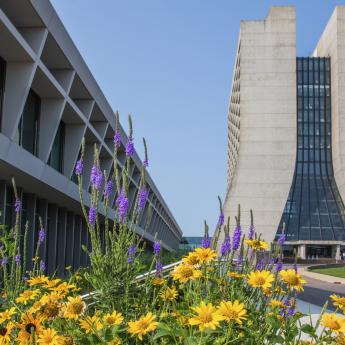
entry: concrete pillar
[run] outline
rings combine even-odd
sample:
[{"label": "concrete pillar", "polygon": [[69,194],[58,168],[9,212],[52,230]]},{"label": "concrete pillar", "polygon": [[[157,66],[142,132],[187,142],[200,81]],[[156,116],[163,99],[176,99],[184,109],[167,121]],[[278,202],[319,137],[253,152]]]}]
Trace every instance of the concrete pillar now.
[{"label": "concrete pillar", "polygon": [[337,260],[341,260],[340,245],[341,244],[337,244],[335,247],[335,259]]},{"label": "concrete pillar", "polygon": [[298,258],[302,259],[306,259],[306,245],[304,244],[300,245],[298,247]]}]

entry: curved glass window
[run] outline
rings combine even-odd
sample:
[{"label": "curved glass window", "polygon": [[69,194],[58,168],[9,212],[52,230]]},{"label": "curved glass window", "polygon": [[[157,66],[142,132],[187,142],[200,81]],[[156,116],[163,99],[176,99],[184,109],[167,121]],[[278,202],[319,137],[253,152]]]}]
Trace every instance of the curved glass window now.
[{"label": "curved glass window", "polygon": [[297,58],[297,126],[297,150],[295,171],[292,184],[277,233],[277,238],[282,230],[284,223],[287,241],[307,240],[345,240],[345,211],[343,202],[335,182],[332,161],[331,112],[330,58]]}]

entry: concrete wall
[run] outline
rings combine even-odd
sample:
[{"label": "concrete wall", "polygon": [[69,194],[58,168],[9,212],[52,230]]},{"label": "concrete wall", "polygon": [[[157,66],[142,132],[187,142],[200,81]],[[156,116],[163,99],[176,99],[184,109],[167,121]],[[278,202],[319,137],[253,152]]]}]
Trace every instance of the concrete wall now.
[{"label": "concrete wall", "polygon": [[[284,208],[292,181],[295,166],[296,150],[296,48],[295,9],[291,7],[272,7],[266,19],[258,21],[242,21],[240,28],[238,53],[229,110],[229,162],[228,189],[224,207],[225,218],[230,216],[231,226],[235,227],[235,218],[238,203],[241,205],[242,213],[241,222],[245,231],[249,228],[250,222],[249,210],[254,209],[254,219],[257,232],[262,233],[265,240],[273,241]],[[219,244],[224,239],[221,234]]]},{"label": "concrete wall", "polygon": [[331,91],[332,113],[332,152],[334,175],[339,191],[343,201],[345,200],[345,118],[345,33],[345,6],[337,6],[334,11],[314,51],[314,56],[331,56]]}]

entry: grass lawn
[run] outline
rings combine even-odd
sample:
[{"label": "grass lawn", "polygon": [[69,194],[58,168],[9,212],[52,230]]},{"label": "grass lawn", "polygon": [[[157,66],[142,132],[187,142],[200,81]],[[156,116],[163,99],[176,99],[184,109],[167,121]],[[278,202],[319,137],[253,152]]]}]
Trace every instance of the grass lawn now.
[{"label": "grass lawn", "polygon": [[313,272],[328,275],[343,278],[345,278],[345,264],[344,266],[338,267],[329,268],[319,269],[310,270],[310,272]]}]

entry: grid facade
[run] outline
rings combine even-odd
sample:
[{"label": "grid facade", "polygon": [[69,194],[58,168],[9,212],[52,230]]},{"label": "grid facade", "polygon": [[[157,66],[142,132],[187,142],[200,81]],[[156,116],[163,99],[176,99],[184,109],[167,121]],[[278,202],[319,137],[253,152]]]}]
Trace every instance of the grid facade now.
[{"label": "grid facade", "polygon": [[239,43],[237,52],[237,56],[235,66],[229,107],[228,118],[228,188],[230,188],[233,177],[235,172],[238,159],[239,152],[240,136],[240,43]]},{"label": "grid facade", "polygon": [[[81,216],[78,188],[74,173],[75,164],[80,154],[81,139],[85,138],[84,172],[83,185],[86,207],[90,207],[90,173],[93,162],[94,144],[99,148],[101,169],[110,176],[112,172],[113,140],[115,125],[115,115],[98,85],[68,34],[50,2],[45,0],[0,0],[0,111],[0,220],[10,226],[14,224],[13,199],[10,184],[11,177],[15,177],[23,207],[22,224],[29,221],[29,228],[33,229],[29,245],[35,243],[38,226],[38,217],[42,218],[43,224],[47,230],[47,239],[43,257],[47,260],[48,271],[52,273],[60,261],[60,269],[65,264],[72,264],[74,268],[85,264],[86,257],[80,249],[80,244],[88,245],[88,235]],[[156,234],[158,239],[162,241],[162,246],[169,250],[177,248],[182,236],[182,232],[149,173],[146,173],[146,183],[149,194],[148,200],[137,229],[138,234],[143,234],[144,225],[148,222],[148,230],[143,237],[149,242],[153,241]],[[133,210],[135,197],[138,187],[142,162],[137,154],[132,157],[129,181],[129,209]],[[125,161],[125,149],[123,144],[119,150],[118,166],[121,170]],[[115,210],[109,207],[108,213],[110,218],[115,221]],[[123,143],[127,142],[127,137],[121,126],[120,131]],[[110,196],[111,206],[115,204],[116,196],[115,191]],[[149,218],[149,207],[153,215]],[[101,218],[105,211],[100,209]]]},{"label": "grid facade", "polygon": [[332,123],[331,100],[331,63],[330,58],[311,57],[309,58],[297,58],[296,62],[297,70],[297,157],[293,181],[279,227],[278,236],[281,231],[284,223],[287,241],[309,240],[314,241],[345,241],[345,212],[344,205],[336,184],[334,177],[332,158]]}]

